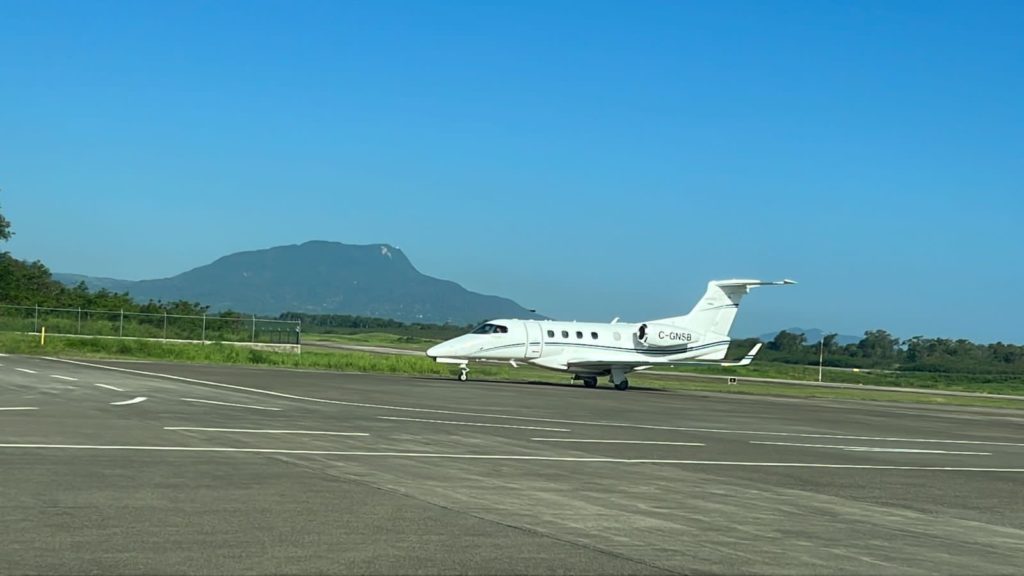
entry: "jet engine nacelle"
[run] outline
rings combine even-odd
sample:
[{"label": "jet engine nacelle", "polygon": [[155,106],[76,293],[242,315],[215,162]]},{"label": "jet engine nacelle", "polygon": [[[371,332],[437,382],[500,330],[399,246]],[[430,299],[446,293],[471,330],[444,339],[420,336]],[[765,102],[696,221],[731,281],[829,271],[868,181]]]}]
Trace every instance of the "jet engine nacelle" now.
[{"label": "jet engine nacelle", "polygon": [[699,335],[688,328],[670,325],[645,323],[640,325],[635,334],[638,341],[642,344],[649,347],[662,347],[679,346],[698,342],[700,339]]}]

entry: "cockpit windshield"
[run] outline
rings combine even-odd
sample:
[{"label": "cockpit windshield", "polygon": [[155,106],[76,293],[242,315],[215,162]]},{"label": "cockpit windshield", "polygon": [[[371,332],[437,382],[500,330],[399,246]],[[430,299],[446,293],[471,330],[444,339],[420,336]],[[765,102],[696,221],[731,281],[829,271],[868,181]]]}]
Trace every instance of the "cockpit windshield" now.
[{"label": "cockpit windshield", "polygon": [[507,333],[509,329],[505,326],[496,324],[486,323],[474,329],[471,333],[474,334],[490,334]]}]

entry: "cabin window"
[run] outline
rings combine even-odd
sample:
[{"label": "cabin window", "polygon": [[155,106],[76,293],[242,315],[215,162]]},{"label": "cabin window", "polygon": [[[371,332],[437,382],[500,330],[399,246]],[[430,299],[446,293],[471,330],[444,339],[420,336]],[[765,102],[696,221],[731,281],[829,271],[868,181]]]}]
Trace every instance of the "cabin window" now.
[{"label": "cabin window", "polygon": [[550,338],[554,338],[555,336],[555,334],[553,330],[547,330],[547,337]]},{"label": "cabin window", "polygon": [[618,332],[614,332],[613,335],[614,340],[616,341],[620,341],[621,339],[621,334]]},{"label": "cabin window", "polygon": [[591,335],[592,339],[597,340],[598,338],[598,333],[596,332],[592,332]]},{"label": "cabin window", "polygon": [[569,336],[569,335],[568,331],[564,330],[560,332],[562,333],[561,334],[562,338],[568,338]]},{"label": "cabin window", "polygon": [[576,334],[577,339],[581,339],[583,338],[583,334],[581,331],[577,331]]},{"label": "cabin window", "polygon": [[505,326],[490,323],[486,323],[474,329],[471,333],[474,334],[488,334],[507,333],[509,329]]}]

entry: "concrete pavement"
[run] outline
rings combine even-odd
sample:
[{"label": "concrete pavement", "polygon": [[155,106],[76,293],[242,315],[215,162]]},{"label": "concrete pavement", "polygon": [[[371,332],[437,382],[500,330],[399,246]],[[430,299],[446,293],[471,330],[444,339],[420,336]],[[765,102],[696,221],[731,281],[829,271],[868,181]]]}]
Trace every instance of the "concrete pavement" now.
[{"label": "concrete pavement", "polygon": [[132,362],[70,362],[24,357],[0,357],[0,512],[0,573],[220,574],[261,573],[516,573],[1010,574],[1019,572],[1024,552],[1024,421],[1019,412],[643,391],[621,392],[572,386],[439,380],[287,370]]}]

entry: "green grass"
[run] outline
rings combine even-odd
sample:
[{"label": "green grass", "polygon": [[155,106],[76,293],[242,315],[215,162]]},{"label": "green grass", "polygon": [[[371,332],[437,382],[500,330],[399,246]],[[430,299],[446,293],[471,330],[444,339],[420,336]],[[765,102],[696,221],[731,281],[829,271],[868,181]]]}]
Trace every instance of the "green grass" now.
[{"label": "green grass", "polygon": [[[1024,396],[1024,375],[958,374],[900,371],[863,370],[856,371],[825,368],[823,380],[832,383],[856,384],[892,387],[921,388]],[[815,367],[759,361],[755,360],[749,367],[727,368],[715,366],[681,366],[669,370],[705,375],[749,377],[817,382],[819,370]]]},{"label": "green grass", "polygon": [[[38,337],[18,334],[0,334],[0,351],[11,354],[164,360],[176,362],[251,365],[354,372],[408,374],[415,375],[453,375],[456,371],[454,366],[439,364],[424,356],[404,356],[345,351],[312,351],[306,348],[301,354],[265,351],[236,345],[216,343],[210,344],[165,343],[157,340],[141,340],[47,336],[46,346],[40,346]],[[474,375],[492,378],[513,378],[511,366],[485,365],[473,366]]]},{"label": "green grass", "polygon": [[[191,363],[248,365],[353,372],[416,375],[455,376],[457,367],[437,363],[424,356],[391,355],[346,351],[312,351],[307,348],[300,354],[264,351],[228,344],[196,344],[166,343],[156,340],[130,340],[54,336],[47,337],[46,347],[40,346],[38,337],[18,334],[0,334],[0,351],[5,353],[90,358],[117,358],[144,359]],[[728,385],[722,382],[721,375],[736,375],[737,371],[720,368],[707,370],[708,375],[692,377],[664,376],[640,372],[630,376],[632,385],[668,390],[799,397],[865,400],[1024,409],[1024,395],[1020,401],[1006,399],[928,395],[920,393],[828,388],[772,383],[743,382],[740,374],[740,384]],[[567,382],[568,376],[532,367],[513,368],[506,365],[473,363],[471,373],[473,378],[487,380]],[[759,376],[778,374],[770,367],[753,373]]]},{"label": "green grass", "polygon": [[413,350],[425,350],[441,341],[411,336],[403,336],[389,333],[369,332],[371,333],[347,334],[304,334],[303,343],[314,344],[318,342],[329,342],[354,345],[377,346]]}]

